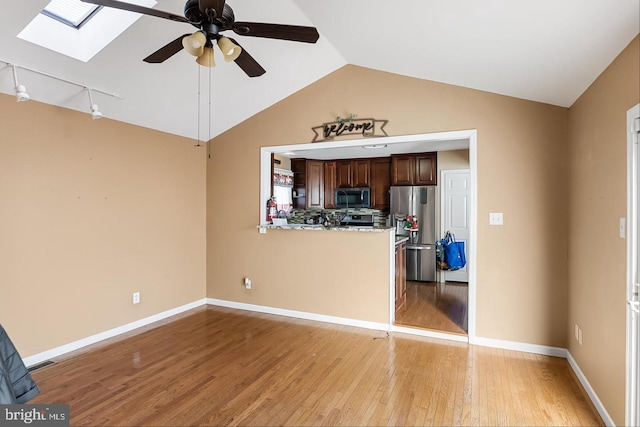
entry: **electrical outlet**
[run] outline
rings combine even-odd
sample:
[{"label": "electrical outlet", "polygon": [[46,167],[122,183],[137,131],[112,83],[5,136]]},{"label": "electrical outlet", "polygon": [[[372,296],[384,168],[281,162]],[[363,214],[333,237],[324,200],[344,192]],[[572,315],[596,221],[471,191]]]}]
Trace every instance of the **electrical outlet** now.
[{"label": "electrical outlet", "polygon": [[503,225],[503,213],[490,213],[490,219],[489,217],[490,223],[490,225]]},{"label": "electrical outlet", "polygon": [[579,327],[578,334],[578,342],[581,347],[583,343],[583,334],[581,329]]},{"label": "electrical outlet", "polygon": [[244,284],[246,289],[251,289],[252,287],[252,283],[250,278],[246,277],[244,279]]},{"label": "electrical outlet", "polygon": [[134,292],[133,295],[133,304],[137,304],[140,303],[140,292]]},{"label": "electrical outlet", "polygon": [[574,327],[574,333],[576,341],[580,340],[579,339],[579,328],[577,324],[575,324]]}]

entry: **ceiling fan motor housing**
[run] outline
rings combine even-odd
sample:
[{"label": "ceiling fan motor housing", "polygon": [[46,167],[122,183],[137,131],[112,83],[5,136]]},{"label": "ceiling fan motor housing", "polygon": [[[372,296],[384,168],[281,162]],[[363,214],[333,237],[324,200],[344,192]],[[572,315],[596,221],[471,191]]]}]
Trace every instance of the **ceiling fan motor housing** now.
[{"label": "ceiling fan motor housing", "polygon": [[202,29],[206,31],[210,28],[212,24],[220,30],[230,30],[235,20],[235,17],[232,8],[225,2],[222,14],[217,11],[213,14],[213,19],[210,18],[200,10],[200,0],[187,0],[184,10],[185,18],[193,25],[197,28]]}]

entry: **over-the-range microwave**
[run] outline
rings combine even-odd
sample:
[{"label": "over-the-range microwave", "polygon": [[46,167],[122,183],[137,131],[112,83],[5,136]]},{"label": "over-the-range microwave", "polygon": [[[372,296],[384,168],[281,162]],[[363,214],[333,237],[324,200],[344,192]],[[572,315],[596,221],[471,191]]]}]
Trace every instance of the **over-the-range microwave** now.
[{"label": "over-the-range microwave", "polygon": [[337,209],[352,208],[370,208],[370,187],[362,187],[360,188],[337,188],[335,194],[335,204]]}]

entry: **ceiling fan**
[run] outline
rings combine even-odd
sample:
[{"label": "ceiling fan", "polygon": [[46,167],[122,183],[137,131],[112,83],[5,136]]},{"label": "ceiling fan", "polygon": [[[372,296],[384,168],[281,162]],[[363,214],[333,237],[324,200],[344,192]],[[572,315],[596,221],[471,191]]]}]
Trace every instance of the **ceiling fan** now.
[{"label": "ceiling fan", "polygon": [[266,72],[255,59],[233,39],[222,36],[221,32],[231,30],[238,35],[286,40],[299,42],[314,43],[318,40],[319,34],[315,27],[236,21],[232,8],[223,0],[187,0],[184,9],[184,17],[167,12],[115,0],[81,0],[87,3],[134,12],[190,24],[199,29],[195,33],[182,35],[156,51],[143,60],[149,63],[162,63],[183,49],[197,57],[196,61],[201,65],[210,67],[215,66],[213,59],[213,42],[215,41],[222,52],[226,61],[233,61],[250,77],[258,77]]}]

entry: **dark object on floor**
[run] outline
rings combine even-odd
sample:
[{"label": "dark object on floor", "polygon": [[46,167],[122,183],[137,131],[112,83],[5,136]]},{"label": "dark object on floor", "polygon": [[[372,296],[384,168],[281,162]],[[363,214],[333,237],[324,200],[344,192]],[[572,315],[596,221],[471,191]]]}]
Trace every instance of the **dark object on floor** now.
[{"label": "dark object on floor", "polygon": [[22,404],[27,402],[37,395],[40,391],[36,384],[33,380],[15,347],[2,326],[0,324],[0,404]]}]

